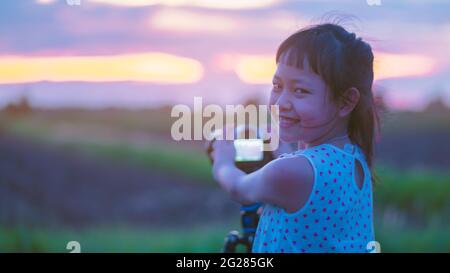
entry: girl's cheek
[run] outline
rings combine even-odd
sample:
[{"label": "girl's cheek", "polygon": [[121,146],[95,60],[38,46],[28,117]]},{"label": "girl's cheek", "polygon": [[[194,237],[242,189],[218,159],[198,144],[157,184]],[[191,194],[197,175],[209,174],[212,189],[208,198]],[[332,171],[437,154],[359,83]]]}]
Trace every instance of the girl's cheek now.
[{"label": "girl's cheek", "polygon": [[302,102],[296,102],[294,106],[295,111],[298,117],[302,120],[309,120],[312,118],[314,118],[316,109],[309,104],[305,101],[300,101]]}]

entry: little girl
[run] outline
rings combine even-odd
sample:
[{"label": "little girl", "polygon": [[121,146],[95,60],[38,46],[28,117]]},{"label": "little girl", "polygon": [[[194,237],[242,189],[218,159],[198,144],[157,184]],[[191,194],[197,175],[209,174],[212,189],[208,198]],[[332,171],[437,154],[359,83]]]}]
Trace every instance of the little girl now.
[{"label": "little girl", "polygon": [[372,190],[372,161],[374,140],[379,124],[372,91],[373,75],[373,55],[370,45],[348,32],[343,27],[333,24],[320,24],[298,31],[281,43],[276,54],[277,69],[273,78],[273,87],[270,98],[270,105],[278,105],[280,118],[280,139],[287,143],[297,142],[302,149],[292,153],[282,155],[255,172],[247,174],[234,166],[235,150],[231,141],[214,141],[213,146],[213,175],[232,198],[243,204],[260,203],[264,204],[253,245],[253,252],[368,252],[368,243],[374,240]]}]

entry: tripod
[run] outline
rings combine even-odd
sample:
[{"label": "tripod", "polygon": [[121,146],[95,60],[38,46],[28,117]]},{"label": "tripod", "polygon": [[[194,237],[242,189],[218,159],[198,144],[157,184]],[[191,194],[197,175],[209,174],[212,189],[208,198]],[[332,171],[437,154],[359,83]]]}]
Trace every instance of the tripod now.
[{"label": "tripod", "polygon": [[240,207],[242,230],[242,234],[235,230],[229,232],[229,233],[225,238],[225,242],[223,252],[226,253],[232,253],[236,252],[236,247],[239,245],[245,245],[247,253],[251,253],[254,238],[259,219],[258,209],[261,207],[261,204],[257,203],[259,204],[243,205]]},{"label": "tripod", "polygon": [[[261,204],[257,203],[256,204],[242,205],[240,209],[242,230],[242,234],[235,230],[229,232],[225,238],[225,242],[223,252],[226,253],[232,253],[236,252],[236,247],[239,245],[244,245],[249,254],[252,250],[252,246],[259,220],[258,210],[261,206]],[[236,167],[247,173],[254,172],[275,158],[271,151],[264,151],[262,160],[256,161],[249,161],[235,162]],[[206,152],[212,164],[213,162],[211,156],[213,139],[208,146]],[[265,140],[264,143],[269,143],[269,140]]]}]

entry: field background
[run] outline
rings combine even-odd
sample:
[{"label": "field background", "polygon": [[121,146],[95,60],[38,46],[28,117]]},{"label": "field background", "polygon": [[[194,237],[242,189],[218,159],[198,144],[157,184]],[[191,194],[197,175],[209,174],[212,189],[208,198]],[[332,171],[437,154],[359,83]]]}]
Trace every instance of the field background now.
[{"label": "field background", "polygon": [[[65,245],[70,241],[80,241],[82,252],[220,252],[226,234],[231,230],[240,229],[239,206],[230,200],[212,179],[209,162],[203,152],[201,141],[177,142],[170,139],[170,127],[174,119],[170,118],[170,107],[148,110],[48,110],[30,109],[25,100],[20,104],[7,107],[0,114],[0,252],[68,252]],[[435,104],[423,112],[384,112],[381,140],[377,146],[376,169],[380,180],[375,189],[376,236],[383,252],[450,252],[450,246],[450,144],[450,110]]]}]

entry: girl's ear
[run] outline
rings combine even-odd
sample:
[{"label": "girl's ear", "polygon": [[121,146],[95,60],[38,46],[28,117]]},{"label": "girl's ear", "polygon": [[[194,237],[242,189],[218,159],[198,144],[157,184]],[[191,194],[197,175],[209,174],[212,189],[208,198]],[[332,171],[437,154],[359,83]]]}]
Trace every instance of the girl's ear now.
[{"label": "girl's ear", "polygon": [[351,113],[358,103],[360,98],[360,93],[358,89],[354,87],[352,87],[344,91],[341,97],[339,105],[339,116],[341,117],[345,117],[349,115]]}]

